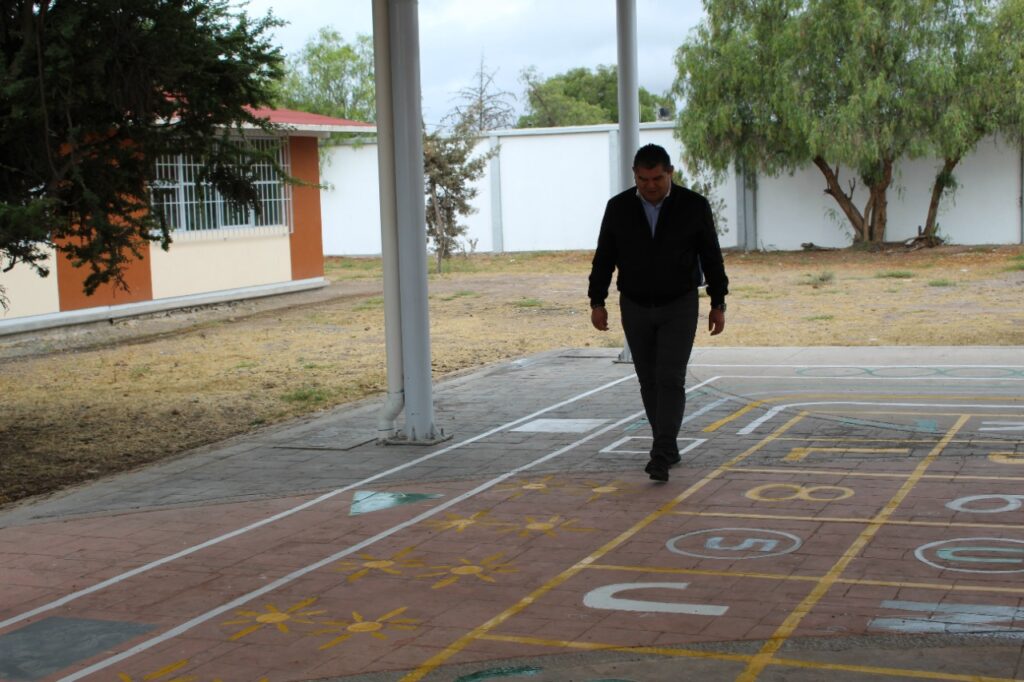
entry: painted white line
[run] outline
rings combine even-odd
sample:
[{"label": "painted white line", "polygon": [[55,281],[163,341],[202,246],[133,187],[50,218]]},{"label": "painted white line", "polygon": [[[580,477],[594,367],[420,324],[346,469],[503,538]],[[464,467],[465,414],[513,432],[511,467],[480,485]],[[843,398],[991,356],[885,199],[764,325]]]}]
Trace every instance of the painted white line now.
[{"label": "painted white line", "polygon": [[73,601],[169,563],[243,534],[275,522],[317,505],[345,492],[378,480],[478,441],[554,410],[591,396],[635,377],[633,373],[610,382],[472,437],[343,487],[331,491],[282,512],[200,543],[72,593],[0,622],[1,629],[65,605]]},{"label": "painted white line", "polygon": [[719,406],[731,400],[736,400],[739,398],[726,397],[703,406],[703,407],[691,414],[685,416],[682,423],[685,424],[692,420],[697,418]]},{"label": "painted white line", "polygon": [[376,535],[309,565],[296,570],[260,588],[204,613],[153,638],[142,642],[129,649],[62,678],[57,682],[72,682],[99,671],[171,639],[191,629],[253,600],[310,573],[431,517],[459,503],[471,498],[520,473],[548,461],[633,420],[643,415],[641,410],[568,445],[500,475],[460,495]]},{"label": "painted white line", "polygon": [[652,612],[707,616],[723,616],[728,610],[727,606],[708,604],[698,604],[681,602],[669,602],[623,598],[614,596],[620,592],[646,589],[685,590],[690,583],[664,582],[639,582],[637,583],[623,583],[606,585],[592,590],[586,594],[583,601],[584,605],[594,609],[617,610],[636,612]]},{"label": "painted white line", "polygon": [[887,402],[841,401],[817,401],[813,402],[790,403],[774,406],[763,415],[738,431],[738,435],[748,435],[784,410],[791,408],[824,405],[845,405],[868,406],[902,407],[952,408],[1015,409],[1019,410],[1024,409],[1024,405],[1003,405],[987,404],[983,405],[964,403],[921,403]]}]

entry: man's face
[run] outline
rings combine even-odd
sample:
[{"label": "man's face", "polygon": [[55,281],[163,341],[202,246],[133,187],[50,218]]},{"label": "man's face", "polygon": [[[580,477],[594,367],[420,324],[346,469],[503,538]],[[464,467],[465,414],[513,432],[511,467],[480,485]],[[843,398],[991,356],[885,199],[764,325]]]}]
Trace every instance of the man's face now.
[{"label": "man's face", "polygon": [[640,166],[634,167],[634,176],[638,191],[645,200],[655,204],[661,201],[669,191],[673,170],[672,166],[664,166],[660,164],[651,169]]}]

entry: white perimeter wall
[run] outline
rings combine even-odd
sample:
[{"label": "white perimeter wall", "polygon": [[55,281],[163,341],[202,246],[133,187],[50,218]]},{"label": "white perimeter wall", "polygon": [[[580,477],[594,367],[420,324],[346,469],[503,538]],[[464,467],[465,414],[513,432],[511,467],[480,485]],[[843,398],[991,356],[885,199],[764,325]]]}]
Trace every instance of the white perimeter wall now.
[{"label": "white perimeter wall", "polygon": [[[476,251],[495,251],[497,231],[503,251],[586,250],[594,248],[606,200],[616,192],[617,126],[589,126],[576,128],[500,131],[481,141],[478,151],[500,144],[499,154],[476,186],[479,190],[473,205],[479,210],[466,218],[468,240],[476,240]],[[944,201],[939,216],[940,235],[955,244],[1021,244],[1021,150],[993,139],[984,142],[954,170],[960,185],[953,198]],[[825,185],[821,172],[812,166],[791,175],[758,178],[756,189],[756,248],[798,250],[802,243],[839,247],[851,244],[852,234],[836,203],[823,192]],[[321,177],[330,187],[322,193],[324,252],[328,255],[377,255],[381,249],[376,144],[329,148]],[[888,241],[913,237],[925,220],[931,182],[940,163],[921,160],[900,163],[889,196]],[[714,193],[725,201],[723,247],[737,246],[737,184],[732,173]],[[682,150],[669,123],[641,125],[640,142],[664,145],[674,161],[680,159]],[[862,208],[867,197],[859,186],[854,198]],[[848,170],[841,169],[842,186],[847,186]]]}]

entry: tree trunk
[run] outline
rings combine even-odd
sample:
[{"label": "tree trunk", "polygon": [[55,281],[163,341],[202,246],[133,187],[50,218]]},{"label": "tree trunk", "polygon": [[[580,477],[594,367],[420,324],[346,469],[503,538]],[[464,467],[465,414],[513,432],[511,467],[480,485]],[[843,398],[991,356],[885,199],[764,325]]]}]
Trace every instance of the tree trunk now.
[{"label": "tree trunk", "polygon": [[884,242],[887,224],[887,190],[892,181],[893,163],[891,159],[884,159],[883,165],[882,179],[870,187],[873,198],[873,210],[870,225],[871,242]]},{"label": "tree trunk", "polygon": [[442,265],[445,252],[445,241],[447,237],[447,231],[443,222],[439,206],[439,199],[437,193],[437,186],[433,185],[431,189],[432,193],[435,231],[434,237],[437,260],[437,273],[442,274]]},{"label": "tree trunk", "polygon": [[924,230],[920,236],[924,237],[926,242],[930,244],[934,242],[937,228],[937,214],[940,202],[947,189],[952,183],[952,172],[961,158],[945,158],[943,167],[936,177],[932,189]]},{"label": "tree trunk", "polygon": [[864,217],[853,203],[851,196],[845,193],[839,183],[838,174],[838,167],[834,171],[821,156],[814,158],[813,162],[825,176],[827,187],[824,192],[831,196],[839,204],[840,208],[846,216],[854,230],[854,241],[864,241],[866,237]]}]

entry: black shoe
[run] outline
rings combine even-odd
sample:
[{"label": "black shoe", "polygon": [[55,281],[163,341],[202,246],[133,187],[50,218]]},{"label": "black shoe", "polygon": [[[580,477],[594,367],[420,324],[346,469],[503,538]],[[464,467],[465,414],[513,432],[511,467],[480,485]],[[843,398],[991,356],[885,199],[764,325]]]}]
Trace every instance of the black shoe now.
[{"label": "black shoe", "polygon": [[667,482],[669,478],[668,466],[661,461],[652,459],[645,467],[645,472],[649,474],[650,479],[659,482]]},{"label": "black shoe", "polygon": [[666,458],[666,462],[669,466],[673,466],[681,462],[681,456],[679,453],[675,453]]}]

